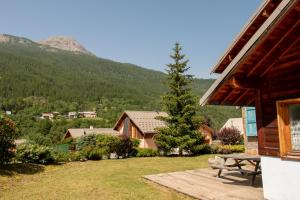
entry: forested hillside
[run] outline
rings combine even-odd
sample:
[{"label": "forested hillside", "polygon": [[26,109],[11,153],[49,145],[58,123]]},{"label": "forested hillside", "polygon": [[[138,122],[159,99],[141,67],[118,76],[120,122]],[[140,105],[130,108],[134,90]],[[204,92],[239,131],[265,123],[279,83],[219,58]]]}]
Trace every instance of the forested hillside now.
[{"label": "forested hillside", "polygon": [[[119,114],[124,110],[160,110],[160,97],[166,89],[164,85],[165,75],[164,73],[143,68],[135,65],[116,62],[87,54],[70,52],[57,49],[39,44],[25,38],[10,36],[10,40],[5,42],[0,42],[0,109],[4,111],[8,110],[13,112],[12,118],[16,120],[20,127],[23,135],[27,135],[37,131],[37,127],[31,124],[40,123],[37,117],[43,112],[57,111],[64,114],[70,111],[96,110],[99,118],[97,122],[89,122],[73,124],[68,126],[87,126],[91,123],[95,123],[95,125],[108,127],[113,125]],[[219,127],[228,117],[239,116],[241,113],[233,108],[211,107],[199,108],[199,113],[205,115],[211,119],[214,127]],[[195,79],[193,83],[193,91],[199,98],[214,80],[210,79]],[[67,127],[66,125],[61,131],[62,133]]]}]

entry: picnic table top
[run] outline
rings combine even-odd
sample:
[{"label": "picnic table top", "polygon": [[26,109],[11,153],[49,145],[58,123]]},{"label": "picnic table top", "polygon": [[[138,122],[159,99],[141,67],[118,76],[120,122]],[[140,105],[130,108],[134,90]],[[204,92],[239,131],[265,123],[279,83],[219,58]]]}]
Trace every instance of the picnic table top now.
[{"label": "picnic table top", "polygon": [[229,154],[225,155],[220,155],[219,157],[223,158],[223,159],[227,158],[231,158],[237,160],[247,160],[256,161],[260,161],[260,156],[251,155],[243,154]]}]

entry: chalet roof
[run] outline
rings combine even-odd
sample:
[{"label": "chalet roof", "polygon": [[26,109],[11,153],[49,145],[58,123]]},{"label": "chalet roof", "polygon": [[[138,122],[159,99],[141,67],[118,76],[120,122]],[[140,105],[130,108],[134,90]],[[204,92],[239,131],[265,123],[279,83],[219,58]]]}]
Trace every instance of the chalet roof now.
[{"label": "chalet roof", "polygon": [[[254,15],[254,16],[245,27],[235,41],[232,47],[227,50],[216,66],[213,71],[221,74],[199,101],[201,105],[211,104],[220,105],[253,106],[257,92],[257,88],[264,84],[272,84],[279,74],[278,70],[283,68],[283,61],[290,60],[292,63],[296,57],[291,57],[297,50],[299,45],[300,11],[300,1],[296,0],[288,0],[274,1],[264,1],[262,5]],[[236,43],[243,43],[229,61],[224,61],[235,47]],[[266,19],[261,23],[255,24],[264,13]],[[241,36],[248,33],[252,36],[246,39]],[[254,32],[248,31],[256,24]],[[269,8],[274,8],[273,10]]]},{"label": "chalet roof", "polygon": [[252,16],[237,36],[221,58],[218,61],[212,69],[212,73],[222,73],[238,53],[246,44],[249,40],[266,20],[279,4],[281,0],[265,0],[259,7]]},{"label": "chalet roof", "polygon": [[151,111],[125,111],[117,122],[114,128],[116,131],[116,129],[119,125],[125,118],[127,115],[130,119],[137,127],[143,134],[151,133],[155,133],[155,129],[160,127],[164,127],[165,125],[166,124],[162,121],[155,118],[161,116],[166,117],[168,114],[165,112]]},{"label": "chalet roof", "polygon": [[98,134],[113,135],[117,135],[118,133],[118,132],[111,128],[76,128],[72,129],[68,129],[66,135],[69,132],[71,136],[71,137],[76,138],[80,137],[84,135],[93,134]]}]

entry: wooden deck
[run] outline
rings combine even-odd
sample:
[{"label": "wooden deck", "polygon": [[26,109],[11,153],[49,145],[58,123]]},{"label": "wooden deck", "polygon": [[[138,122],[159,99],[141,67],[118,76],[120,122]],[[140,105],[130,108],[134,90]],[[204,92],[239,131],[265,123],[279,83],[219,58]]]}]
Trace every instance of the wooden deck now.
[{"label": "wooden deck", "polygon": [[205,200],[258,200],[263,199],[263,193],[261,181],[261,176],[258,176],[254,185],[255,186],[250,186],[250,177],[245,177],[235,173],[223,171],[221,178],[217,178],[217,171],[210,169],[200,169],[198,170],[192,170],[177,172],[158,174],[154,175],[150,175],[144,176],[144,178],[164,186],[198,199]]}]

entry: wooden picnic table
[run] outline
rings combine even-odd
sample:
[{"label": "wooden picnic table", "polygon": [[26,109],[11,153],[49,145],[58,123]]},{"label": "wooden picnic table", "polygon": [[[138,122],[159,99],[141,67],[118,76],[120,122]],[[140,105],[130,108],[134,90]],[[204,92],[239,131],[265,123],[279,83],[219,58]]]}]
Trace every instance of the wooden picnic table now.
[{"label": "wooden picnic table", "polygon": [[[252,177],[251,181],[251,185],[253,185],[256,177],[257,175],[261,174],[261,169],[260,164],[261,160],[259,156],[255,156],[243,154],[230,154],[226,155],[220,155],[219,157],[225,160],[223,165],[216,166],[212,166],[214,167],[212,168],[219,169],[218,176],[219,177],[220,177],[223,169],[225,169],[229,171],[235,171],[240,172],[243,176],[244,174],[249,175],[253,176]],[[244,165],[245,167],[245,163],[242,161],[245,161],[249,163],[254,166],[254,170],[248,169],[243,168]],[[236,162],[233,164],[226,164],[226,162],[228,159],[232,159]]]}]

